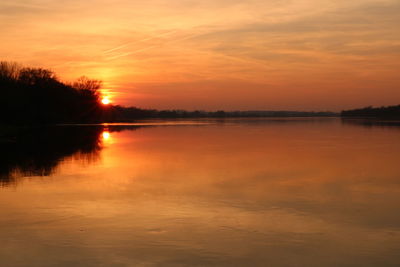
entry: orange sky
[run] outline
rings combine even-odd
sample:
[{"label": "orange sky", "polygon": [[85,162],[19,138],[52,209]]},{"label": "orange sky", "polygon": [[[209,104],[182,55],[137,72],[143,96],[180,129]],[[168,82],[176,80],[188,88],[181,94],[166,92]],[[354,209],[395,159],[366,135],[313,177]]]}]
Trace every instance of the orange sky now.
[{"label": "orange sky", "polygon": [[25,65],[46,67],[52,69],[64,80],[70,81],[82,75],[103,80],[104,90],[115,104],[132,105],[148,108],[219,109],[233,110],[240,109],[271,109],[334,110],[371,105],[400,104],[400,2],[396,0],[244,0],[149,0],[145,1],[131,0],[15,0],[0,2],[0,60],[21,62]]}]

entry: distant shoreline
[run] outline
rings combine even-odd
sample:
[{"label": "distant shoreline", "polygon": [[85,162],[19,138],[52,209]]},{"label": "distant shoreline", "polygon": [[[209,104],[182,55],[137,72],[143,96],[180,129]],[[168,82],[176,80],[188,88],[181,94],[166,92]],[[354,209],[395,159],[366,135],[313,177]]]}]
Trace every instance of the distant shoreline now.
[{"label": "distant shoreline", "polygon": [[372,106],[359,109],[345,110],[341,112],[341,117],[346,118],[354,118],[375,119],[400,120],[400,105],[396,105],[398,106],[394,106],[372,107]]}]

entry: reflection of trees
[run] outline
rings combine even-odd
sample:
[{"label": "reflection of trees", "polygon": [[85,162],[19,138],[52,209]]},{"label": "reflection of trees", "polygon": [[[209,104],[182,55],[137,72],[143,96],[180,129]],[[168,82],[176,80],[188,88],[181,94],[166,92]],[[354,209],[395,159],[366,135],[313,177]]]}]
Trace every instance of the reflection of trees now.
[{"label": "reflection of trees", "polygon": [[98,125],[76,126],[58,126],[31,128],[9,138],[6,137],[7,141],[0,142],[0,185],[7,185],[15,183],[20,177],[35,176],[48,176],[53,174],[60,163],[67,159],[72,159],[89,164],[97,161],[100,157],[100,152],[103,146],[104,138],[103,132],[111,133],[127,130],[135,130],[142,127],[138,126],[120,125],[102,126]]},{"label": "reflection of trees", "polygon": [[4,185],[15,182],[18,177],[27,176],[47,176],[52,174],[60,162],[69,157],[83,161],[92,162],[98,160],[100,151],[102,146],[100,136],[103,130],[100,126],[81,127],[65,126],[59,126],[57,127],[42,127],[27,130],[15,136],[7,142],[0,143],[0,184]]},{"label": "reflection of trees", "polygon": [[345,124],[350,125],[361,126],[369,128],[376,127],[387,127],[396,128],[400,129],[400,121],[390,120],[386,120],[372,119],[374,118],[369,119],[365,119],[347,118],[342,118],[342,123]]}]

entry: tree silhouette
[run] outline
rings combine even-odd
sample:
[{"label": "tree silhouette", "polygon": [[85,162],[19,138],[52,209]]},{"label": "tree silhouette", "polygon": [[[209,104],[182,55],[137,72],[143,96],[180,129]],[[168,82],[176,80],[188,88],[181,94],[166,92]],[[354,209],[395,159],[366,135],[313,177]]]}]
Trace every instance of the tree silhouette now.
[{"label": "tree silhouette", "polygon": [[358,117],[365,118],[363,117],[375,118],[396,119],[400,119],[400,105],[395,106],[379,107],[375,108],[371,106],[360,109],[346,110],[342,111],[341,114],[342,117]]},{"label": "tree silhouette", "polygon": [[61,82],[57,77],[53,71],[41,68],[30,68],[22,67],[16,63],[10,62],[0,62],[0,93],[2,97],[0,99],[0,122],[15,123],[74,123],[102,121],[102,105],[99,103],[101,82],[97,80],[92,80],[86,77],[82,77],[70,84]]}]

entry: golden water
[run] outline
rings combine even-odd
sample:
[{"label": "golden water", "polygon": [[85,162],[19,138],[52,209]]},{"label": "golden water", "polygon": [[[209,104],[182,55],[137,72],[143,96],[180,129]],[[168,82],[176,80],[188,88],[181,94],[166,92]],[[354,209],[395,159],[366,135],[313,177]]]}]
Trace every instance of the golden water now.
[{"label": "golden water", "polygon": [[[9,149],[13,156],[4,164],[0,192],[0,266],[400,266],[400,126],[368,125],[358,122],[343,122],[339,119],[252,119],[248,120],[219,120],[152,122],[129,125],[77,126],[58,126],[62,128],[74,127],[75,134],[57,135],[48,148],[41,150],[40,143]],[[92,146],[82,148],[70,138],[93,138]],[[97,130],[89,136],[84,136],[90,127]],[[64,144],[68,146],[64,154],[58,152]]]}]

